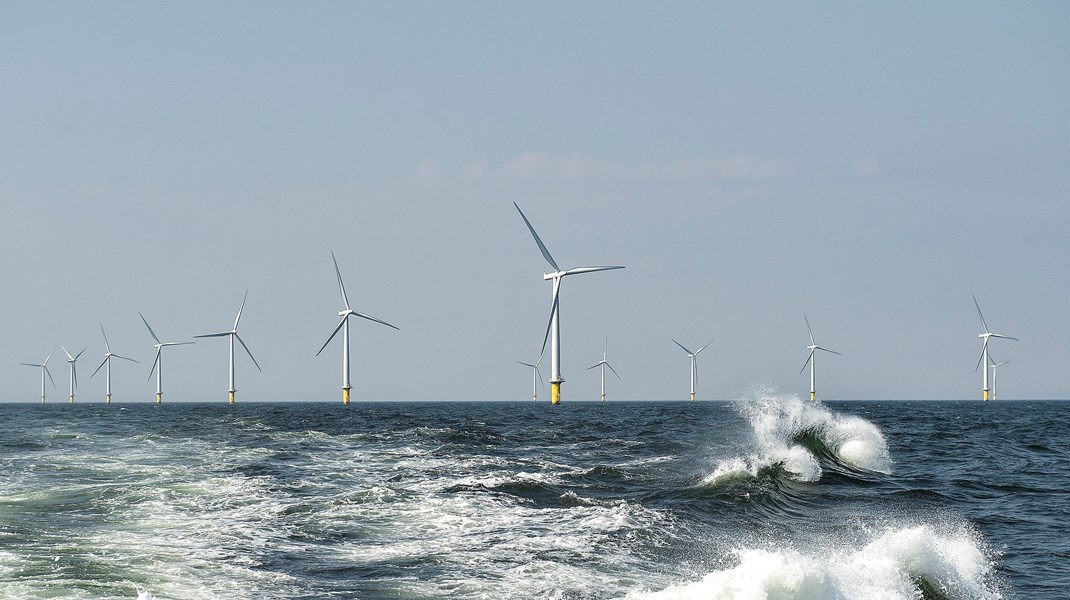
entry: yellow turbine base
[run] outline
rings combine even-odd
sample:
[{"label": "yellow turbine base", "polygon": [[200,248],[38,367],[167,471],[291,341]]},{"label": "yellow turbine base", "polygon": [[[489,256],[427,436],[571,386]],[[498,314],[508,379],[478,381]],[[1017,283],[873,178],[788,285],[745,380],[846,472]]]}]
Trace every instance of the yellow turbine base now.
[{"label": "yellow turbine base", "polygon": [[536,401],[537,401],[537,395],[533,395],[533,402]]},{"label": "yellow turbine base", "polygon": [[156,404],[158,404],[162,403],[162,393],[157,393],[156,396]]},{"label": "yellow turbine base", "polygon": [[73,403],[74,401],[74,396],[72,395],[70,396],[69,397],[69,403]]},{"label": "yellow turbine base", "polygon": [[815,402],[816,400],[816,393],[815,391],[811,391],[810,394],[810,398],[812,402]]},{"label": "yellow turbine base", "polygon": [[344,388],[343,391],[343,405],[349,406],[350,402],[350,388]]},{"label": "yellow turbine base", "polygon": [[111,394],[107,394],[106,397],[106,403],[110,404],[111,402]]},{"label": "yellow turbine base", "polygon": [[44,396],[42,396],[41,401],[41,402],[43,405],[46,401],[46,397]]},{"label": "yellow turbine base", "polygon": [[690,399],[692,402],[695,401],[695,394],[693,393],[690,394]]},{"label": "yellow turbine base", "polygon": [[560,387],[560,382],[551,382],[552,390],[551,404],[556,405],[560,404],[561,400]]},{"label": "yellow turbine base", "polygon": [[605,395],[603,394],[601,394],[600,398],[603,403],[605,400]]},{"label": "yellow turbine base", "polygon": [[231,390],[230,392],[229,390],[229,404],[235,404],[235,391]]},{"label": "yellow turbine base", "polygon": [[983,391],[983,401],[988,401],[989,399],[989,390],[985,389]]}]

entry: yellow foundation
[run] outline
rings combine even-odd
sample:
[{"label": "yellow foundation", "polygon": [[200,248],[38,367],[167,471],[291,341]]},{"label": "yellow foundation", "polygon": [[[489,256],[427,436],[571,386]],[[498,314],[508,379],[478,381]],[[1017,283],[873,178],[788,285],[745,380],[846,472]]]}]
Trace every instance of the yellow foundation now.
[{"label": "yellow foundation", "polygon": [[983,401],[988,401],[989,399],[989,390],[985,389],[983,391]]},{"label": "yellow foundation", "polygon": [[692,402],[695,401],[695,394],[692,392],[690,395],[690,399]]},{"label": "yellow foundation", "polygon": [[70,396],[69,397],[69,403],[73,403],[74,401],[74,396],[72,395]]},{"label": "yellow foundation", "polygon": [[601,394],[600,398],[603,403],[605,400],[605,395],[603,394]]},{"label": "yellow foundation", "polygon": [[162,393],[157,393],[156,396],[156,404],[161,404],[162,400]]},{"label": "yellow foundation", "polygon": [[560,382],[551,382],[552,392],[552,396],[551,401],[552,405],[556,405],[560,404],[561,399],[560,388]]},{"label": "yellow foundation", "polygon": [[347,407],[350,403],[350,388],[344,388],[343,391],[343,405],[347,405]]},{"label": "yellow foundation", "polygon": [[111,394],[107,394],[106,397],[106,403],[109,404],[111,403]]},{"label": "yellow foundation", "polygon": [[812,402],[815,402],[816,400],[816,393],[815,391],[811,391],[810,394],[810,398]]},{"label": "yellow foundation", "polygon": [[235,404],[235,391],[231,390],[230,392],[229,390],[229,403],[231,404]]}]

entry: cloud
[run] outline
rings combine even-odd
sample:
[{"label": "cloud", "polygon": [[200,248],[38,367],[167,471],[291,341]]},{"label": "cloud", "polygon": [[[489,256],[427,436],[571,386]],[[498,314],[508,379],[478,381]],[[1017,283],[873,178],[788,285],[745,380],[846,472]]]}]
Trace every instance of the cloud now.
[{"label": "cloud", "polygon": [[883,171],[876,162],[875,158],[871,156],[853,159],[850,163],[850,169],[853,175],[858,176],[871,176],[879,174]]},{"label": "cloud", "polygon": [[493,178],[519,180],[548,180],[571,181],[603,180],[622,181],[692,181],[787,178],[796,175],[795,165],[788,161],[777,159],[765,159],[749,156],[737,156],[725,158],[691,158],[669,163],[644,163],[634,168],[611,160],[582,157],[568,157],[556,156],[543,152],[529,152],[517,156],[496,166],[485,160],[469,163],[461,169],[460,176],[465,179]]}]

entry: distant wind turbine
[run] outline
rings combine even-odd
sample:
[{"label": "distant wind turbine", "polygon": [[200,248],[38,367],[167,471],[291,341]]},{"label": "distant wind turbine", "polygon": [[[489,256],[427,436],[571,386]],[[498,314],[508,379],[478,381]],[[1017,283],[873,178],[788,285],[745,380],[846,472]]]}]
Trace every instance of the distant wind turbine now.
[{"label": "distant wind turbine", "polygon": [[350,391],[352,387],[350,376],[350,344],[349,317],[354,316],[382,324],[399,331],[398,327],[374,317],[353,310],[350,306],[334,253],[332,252],[332,257],[341,294],[345,309],[338,312],[341,319],[338,325],[316,355],[318,357],[339,331],[343,331],[342,377],[343,381],[343,404],[347,406],[350,402]]},{"label": "distant wind turbine", "polygon": [[698,380],[697,359],[697,355],[714,341],[711,339],[707,344],[700,347],[697,351],[693,352],[674,339],[672,341],[675,343],[688,354],[690,361],[690,400],[695,402],[696,386]]},{"label": "distant wind turbine", "polygon": [[77,378],[76,363],[78,359],[86,349],[85,348],[72,357],[70,353],[62,346],[61,347],[68,358],[67,362],[70,366],[69,371],[69,402],[73,404],[75,397],[75,391],[77,387]]},{"label": "distant wind turbine", "polygon": [[244,297],[231,330],[224,332],[194,336],[196,338],[225,337],[229,337],[229,404],[235,404],[235,376],[234,343],[236,338],[259,370],[262,371],[258,364],[245,343],[237,332],[238,323],[248,296],[248,290],[246,290]]},{"label": "distant wind turbine", "polygon": [[815,371],[815,365],[816,359],[815,354],[817,350],[820,350],[843,356],[841,353],[816,345],[808,319],[804,312],[804,319],[806,322],[811,343],[808,347],[809,353],[807,360],[800,371],[800,375],[806,368],[808,363],[810,367],[810,397],[812,402],[816,400]]},{"label": "distant wind turbine", "polygon": [[601,381],[600,394],[600,401],[605,401],[605,375],[604,377],[605,367],[609,367],[613,374],[617,376],[619,381],[621,379],[619,375],[611,365],[607,362],[608,338],[606,338],[602,360],[588,368],[587,370],[589,370],[600,367],[600,377]]},{"label": "distant wind turbine", "polygon": [[545,351],[546,341],[549,337],[551,348],[551,366],[552,376],[550,381],[552,388],[551,403],[555,405],[560,403],[561,398],[560,389],[564,379],[561,373],[559,304],[559,297],[562,278],[570,275],[625,268],[621,266],[609,266],[579,267],[566,270],[562,270],[554,260],[531,224],[518,205],[514,202],[515,206],[530,232],[547,262],[553,267],[554,271],[550,273],[545,273],[543,279],[552,281],[552,301],[549,321],[543,344],[543,351]]},{"label": "distant wind turbine", "polygon": [[154,346],[157,350],[155,358],[149,377],[151,379],[154,370],[156,373],[156,404],[162,403],[162,348],[172,346],[195,344],[191,341],[185,342],[161,342],[148,323],[144,316],[139,313],[150,334],[156,342]]},{"label": "distant wind turbine", "polygon": [[91,379],[102,367],[108,366],[105,370],[106,390],[106,403],[111,403],[111,365],[110,361],[113,357],[138,363],[139,361],[116,354],[111,351],[102,323],[100,325],[106,348],[105,356],[102,362],[91,375]]},{"label": "distant wind turbine", "polygon": [[1010,361],[995,362],[989,355],[990,366],[992,373],[992,396],[993,400],[998,400],[997,375],[997,371],[998,367],[1009,363]]},{"label": "distant wind turbine", "polygon": [[41,369],[41,402],[45,404],[46,396],[45,379],[46,373],[54,388],[56,387],[51,375],[47,367],[47,363],[54,352],[55,348],[53,349],[43,363],[38,364],[32,363],[19,363],[26,366],[36,367]]},{"label": "distant wind turbine", "polygon": [[539,365],[544,356],[545,355],[540,355],[539,359],[533,364],[520,361],[515,361],[519,364],[523,365],[532,369],[533,383],[533,401],[537,401],[538,386],[542,384],[541,379],[541,374],[539,370]]},{"label": "distant wind turbine", "polygon": [[990,332],[981,312],[976,298],[974,294],[973,299],[984,330],[985,331],[977,336],[984,340],[980,356],[975,371],[983,364],[987,366],[983,374],[983,400],[988,402],[989,398],[988,371],[987,367],[989,363],[988,350],[989,339],[993,337],[1018,341],[1018,338]]}]

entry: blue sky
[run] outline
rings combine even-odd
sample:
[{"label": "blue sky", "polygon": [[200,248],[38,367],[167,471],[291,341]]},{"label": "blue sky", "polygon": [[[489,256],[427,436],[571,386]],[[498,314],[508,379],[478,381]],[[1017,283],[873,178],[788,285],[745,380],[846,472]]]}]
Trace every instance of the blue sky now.
[{"label": "blue sky", "polygon": [[[251,293],[240,329],[265,371],[238,363],[238,400],[338,400],[338,341],[316,358],[340,307],[329,252],[336,252],[355,308],[397,324],[400,332],[365,323],[354,328],[355,399],[524,399],[530,380],[515,360],[531,361],[538,352],[551,298],[542,258],[511,204],[519,203],[561,265],[622,264],[628,269],[566,279],[562,300],[565,399],[595,398],[602,341],[624,382],[609,381],[610,399],[686,398],[687,358],[669,339],[697,346],[716,338],[700,359],[700,398],[734,399],[764,381],[803,395],[807,312],[819,342],[844,354],[820,362],[819,394],[826,399],[973,398],[980,395],[978,320],[969,294],[976,294],[993,329],[1022,339],[993,345],[1005,398],[1066,398],[1070,389],[1069,245],[1070,47],[1063,30],[1070,11],[1064,3],[731,4],[573,3],[186,3],[174,5],[15,2],[0,8],[0,200],[4,290],[0,303],[2,401],[36,399],[37,375],[18,362],[38,362],[56,344],[89,349],[80,365],[80,400],[103,396],[101,380],[88,378],[103,353],[97,322],[104,321],[114,348],[144,362],[115,369],[116,400],[150,400],[151,341],[136,314],[141,310],[161,336],[182,339],[228,327],[247,287]],[[177,401],[226,398],[226,343],[208,340],[168,353],[164,398]],[[49,399],[65,399],[65,364],[52,358],[59,388]]]}]

